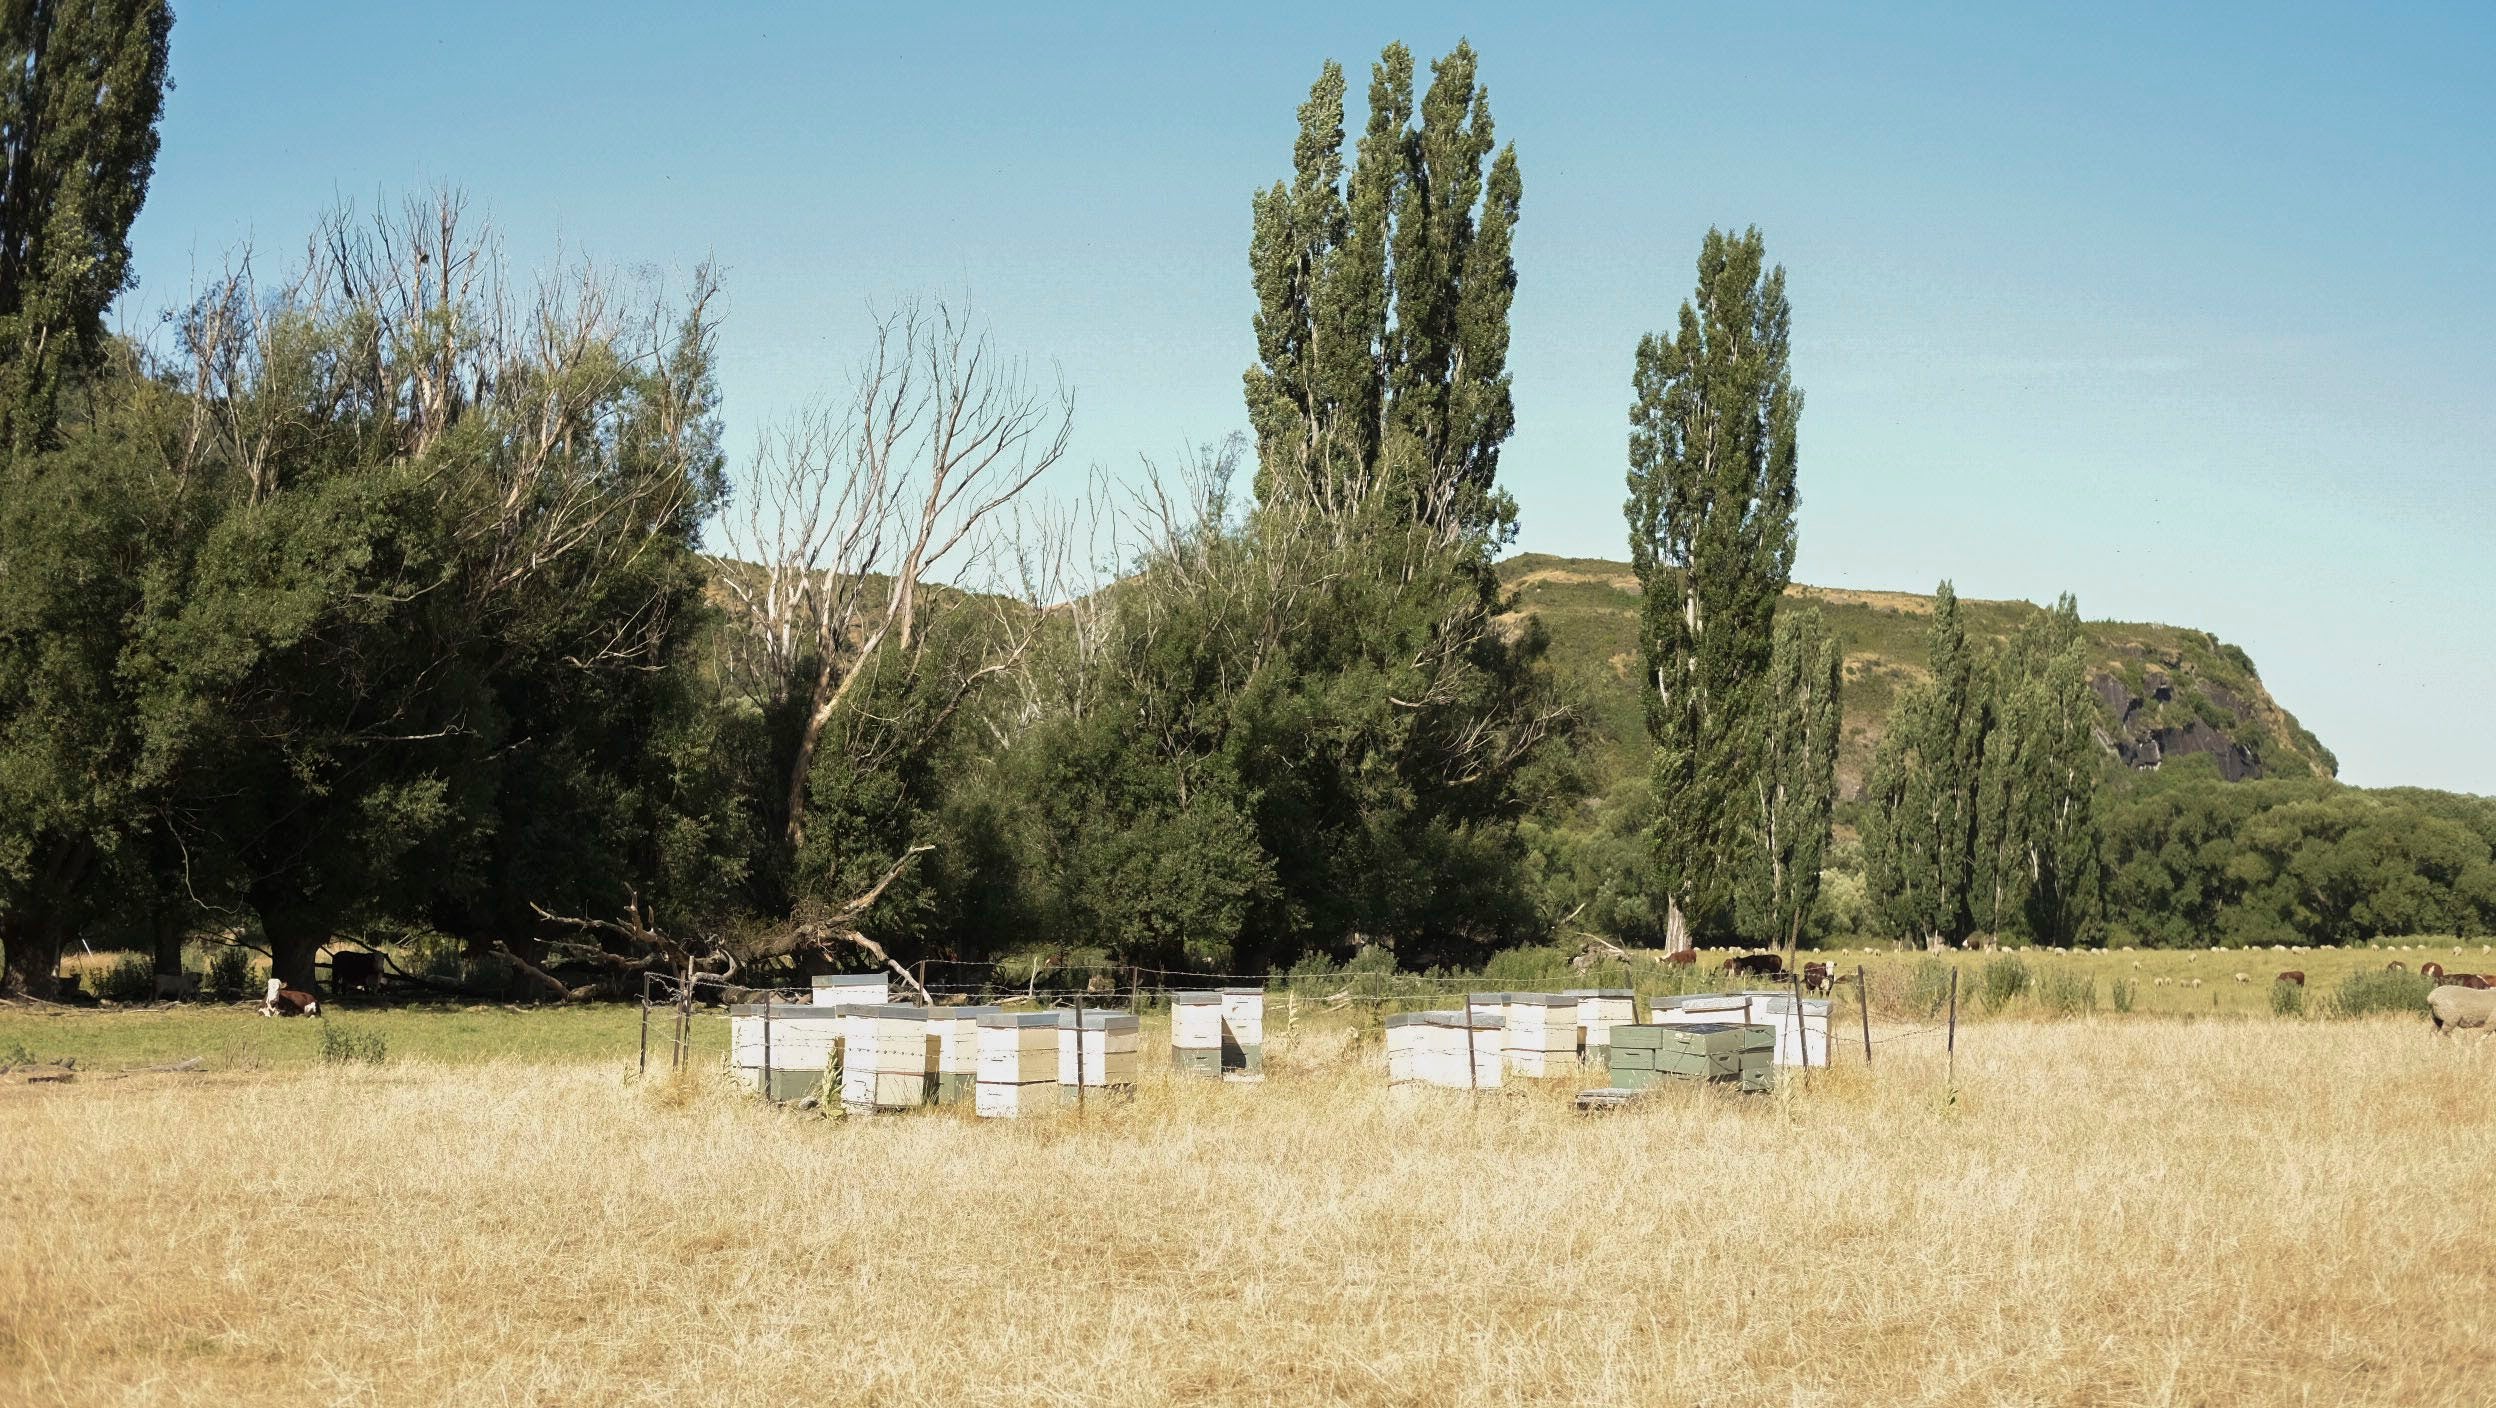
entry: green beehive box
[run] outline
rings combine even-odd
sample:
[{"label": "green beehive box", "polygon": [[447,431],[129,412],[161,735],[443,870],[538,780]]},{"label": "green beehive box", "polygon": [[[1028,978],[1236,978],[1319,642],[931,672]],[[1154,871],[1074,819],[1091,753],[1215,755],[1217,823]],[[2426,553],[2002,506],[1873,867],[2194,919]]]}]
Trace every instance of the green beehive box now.
[{"label": "green beehive box", "polygon": [[1639,1090],[1671,1078],[1735,1082],[1748,1091],[1766,1090],[1772,1082],[1773,1029],[1765,1026],[1711,1023],[1676,1025],[1615,1025],[1605,1067],[1614,1087]]},{"label": "green beehive box", "polygon": [[1207,1076],[1219,1076],[1223,1068],[1223,1052],[1218,1048],[1174,1048],[1171,1053],[1173,1069],[1183,1073]]}]

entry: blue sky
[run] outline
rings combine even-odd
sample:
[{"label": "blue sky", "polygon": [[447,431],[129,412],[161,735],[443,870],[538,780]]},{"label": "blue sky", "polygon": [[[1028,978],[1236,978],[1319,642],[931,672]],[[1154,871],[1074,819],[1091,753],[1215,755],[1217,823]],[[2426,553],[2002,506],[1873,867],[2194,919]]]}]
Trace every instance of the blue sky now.
[{"label": "blue sky", "polygon": [[1271,6],[1201,18],[1176,7],[229,3],[180,5],[158,177],[137,229],[133,326],[246,240],[289,254],[324,209],[454,182],[496,219],[519,266],[568,250],[669,274],[715,259],[728,282],[722,373],[733,447],[841,378],[875,308],[916,295],[967,296],[1004,344],[1058,370],[1078,395],[1075,460],[1121,470],[1244,426],[1239,377],[1253,355],[1245,258],[1249,193],[1287,171],[1295,108],[1326,57],[1354,72],[1397,38],[1426,58],[1472,38],[1502,137],[1517,143],[1526,186],[1512,355],[1519,428],[1503,459],[1528,549],[1619,558],[1630,353],[1639,333],[1670,322],[1708,226],[1759,224],[1790,275],[1797,379],[1805,388],[1801,579],[1818,584],[2043,599],[2073,589],[2087,615],[2193,624],[2246,647],[2276,694],[2340,754],[2346,779],[2495,792],[2496,526],[2496,19],[2489,7],[2107,6],[2038,19],[2013,6]]}]

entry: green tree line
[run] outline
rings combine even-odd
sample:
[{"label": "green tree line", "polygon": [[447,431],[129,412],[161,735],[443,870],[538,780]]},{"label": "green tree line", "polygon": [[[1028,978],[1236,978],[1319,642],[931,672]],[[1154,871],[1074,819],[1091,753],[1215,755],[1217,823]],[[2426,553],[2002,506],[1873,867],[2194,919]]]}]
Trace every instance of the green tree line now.
[{"label": "green tree line", "polygon": [[1921,943],[2357,939],[2395,927],[2485,928],[2496,917],[2486,810],[2466,799],[2162,777],[2112,782],[2070,600],[1998,653],[1970,648],[1945,585],[1928,681],[1903,697],[1863,798],[1836,795],[1841,655],[1817,613],[1790,607],[1803,441],[1784,276],[1757,230],[1706,235],[1691,300],[1630,356],[1627,529],[1643,597],[1640,662],[1653,767],[1617,798],[1595,794],[1574,699],[1494,569],[1519,527],[1499,466],[1516,418],[1507,356],[1524,174],[1467,45],[1427,66],[1394,45],[1371,67],[1362,130],[1347,132],[1345,72],[1327,64],[1302,107],[1287,174],[1249,201],[1255,356],[1242,381],[1247,432],[1076,500],[1045,500],[1075,409],[953,308],[914,304],[877,324],[848,377],[734,463],[721,445],[714,278],[619,282],[577,265],[521,280],[455,192],[326,221],[291,261],[240,251],[145,340],[106,332],[154,159],[172,20],[160,0],[10,10],[0,110],[0,945],[7,987],[44,992],[71,944],[149,948],[167,974],[200,937],[259,946],[281,978],[312,984],[324,948],[418,938],[465,955],[443,981],[563,998],[624,991],[651,970],[757,977],[809,965],[963,963],[1078,950],[1141,966],[1247,973],[1375,949],[1417,968],[1550,941],[1795,944],[1865,928]]}]

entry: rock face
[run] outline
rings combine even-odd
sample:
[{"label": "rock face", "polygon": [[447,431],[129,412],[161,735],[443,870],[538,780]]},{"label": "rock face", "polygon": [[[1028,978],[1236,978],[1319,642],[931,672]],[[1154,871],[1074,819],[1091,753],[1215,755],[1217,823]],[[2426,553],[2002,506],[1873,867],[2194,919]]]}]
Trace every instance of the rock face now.
[{"label": "rock face", "polygon": [[[2092,678],[2092,688],[2109,721],[2106,744],[2127,767],[2153,771],[2169,760],[2198,753],[2211,757],[2221,778],[2231,782],[2264,777],[2263,736],[2257,711],[2229,685],[2187,672],[2181,657],[2154,657],[2145,651],[2129,652],[2142,658],[2138,687],[2124,674],[2103,670]],[[2301,774],[2308,770],[2302,759],[2290,771]]]}]

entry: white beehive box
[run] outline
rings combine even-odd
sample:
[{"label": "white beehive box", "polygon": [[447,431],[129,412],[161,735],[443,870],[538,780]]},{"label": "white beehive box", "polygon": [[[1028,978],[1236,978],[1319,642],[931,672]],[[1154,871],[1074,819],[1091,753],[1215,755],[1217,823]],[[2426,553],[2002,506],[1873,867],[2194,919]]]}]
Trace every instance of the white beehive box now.
[{"label": "white beehive box", "polygon": [[1702,994],[1656,1000],[1651,1005],[1651,1023],[1659,1025],[1687,1025],[1717,1023],[1744,1024],[1748,1023],[1749,999],[1741,994]]},{"label": "white beehive box", "polygon": [[892,1109],[927,1104],[934,1038],[930,1035],[930,1009],[892,1004],[853,1006],[841,1014],[845,1033],[842,1066],[842,1101],[852,1108]]},{"label": "white beehive box", "polygon": [[1062,1100],[1070,1098],[1061,1094],[1062,1088],[1053,1080],[1024,1083],[1003,1083],[981,1082],[974,1087],[974,1110],[980,1118],[1018,1118],[1049,1114],[1058,1109]]},{"label": "white beehive box", "polygon": [[766,1004],[736,1005],[730,1008],[731,1064],[740,1070],[761,1070],[767,1062],[773,1071],[828,1070],[839,1044],[839,1018],[834,1010],[806,1005],[769,1003],[766,1023]]},{"label": "white beehive box", "polygon": [[1503,1045],[1508,1071],[1527,1078],[1547,1078],[1573,1075],[1577,1069],[1578,1034],[1575,999],[1562,994],[1510,993],[1504,1007],[1505,1037]]},{"label": "white beehive box", "polygon": [[1262,1046],[1265,994],[1262,988],[1231,987],[1221,990],[1222,1037],[1226,1046],[1244,1049],[1256,1049]]},{"label": "white beehive box", "polygon": [[976,1076],[979,1052],[978,1022],[981,1017],[1001,1014],[1001,1009],[994,1006],[964,1006],[933,1009],[929,1022],[931,1034],[935,1037],[936,1053],[933,1074]]},{"label": "white beehive box", "polygon": [[1385,1049],[1390,1084],[1406,1084],[1419,1080],[1419,1064],[1424,1049],[1428,1043],[1427,1020],[1431,1014],[1415,1012],[1392,1014],[1385,1018]]},{"label": "white beehive box", "polygon": [[1608,1047],[1610,1028],[1615,1025],[1628,1025],[1636,1021],[1634,992],[1627,988],[1570,990],[1563,995],[1576,999],[1575,1017],[1581,1052],[1591,1049]]},{"label": "white beehive box", "polygon": [[1770,1026],[1776,1033],[1772,1064],[1783,1066],[1828,1066],[1829,1046],[1831,1003],[1825,999],[1803,998],[1799,1004],[1791,995],[1774,995],[1755,1000],[1751,1021]]},{"label": "white beehive box", "polygon": [[977,1019],[975,1074],[982,1085],[1007,1084],[1058,1083],[1058,1019],[1054,1012],[1036,1013],[999,1013]]},{"label": "white beehive box", "polygon": [[1223,993],[1216,991],[1178,991],[1170,994],[1172,1006],[1172,1045],[1181,1050],[1220,1050],[1223,1045],[1225,1001]]},{"label": "white beehive box", "polygon": [[828,1007],[858,1004],[884,1004],[890,1002],[889,976],[883,974],[820,975],[812,979],[812,996],[814,1005]]},{"label": "white beehive box", "polygon": [[1478,1010],[1425,1014],[1423,1046],[1416,1060],[1416,1078],[1426,1083],[1459,1088],[1494,1088],[1501,1085],[1504,1066],[1504,1021],[1501,1016]]},{"label": "white beehive box", "polygon": [[1058,1080],[1062,1085],[1087,1087],[1132,1086],[1136,1083],[1140,1044],[1140,1024],[1134,1014],[1114,1011],[1087,1011],[1080,1014],[1081,1028],[1076,1027],[1077,1014],[1069,1010],[1060,1015]]}]

